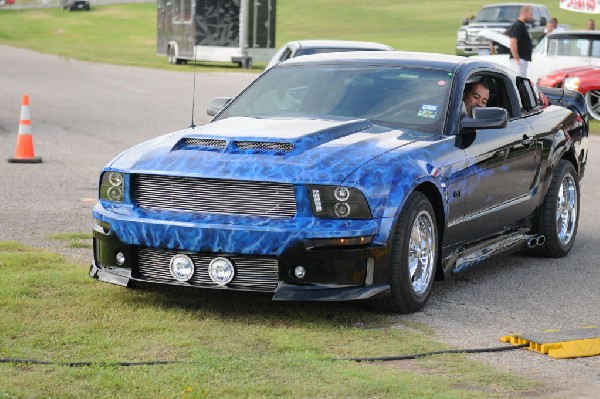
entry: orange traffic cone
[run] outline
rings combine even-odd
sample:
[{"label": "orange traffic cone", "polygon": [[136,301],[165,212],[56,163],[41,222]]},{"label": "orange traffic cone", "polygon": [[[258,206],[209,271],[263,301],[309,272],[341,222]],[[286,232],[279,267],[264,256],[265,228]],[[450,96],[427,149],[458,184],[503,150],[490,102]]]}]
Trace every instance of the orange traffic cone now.
[{"label": "orange traffic cone", "polygon": [[33,141],[31,131],[31,123],[29,107],[29,96],[23,94],[20,120],[19,124],[17,145],[14,158],[9,158],[7,162],[14,163],[41,163],[43,158],[34,156]]}]

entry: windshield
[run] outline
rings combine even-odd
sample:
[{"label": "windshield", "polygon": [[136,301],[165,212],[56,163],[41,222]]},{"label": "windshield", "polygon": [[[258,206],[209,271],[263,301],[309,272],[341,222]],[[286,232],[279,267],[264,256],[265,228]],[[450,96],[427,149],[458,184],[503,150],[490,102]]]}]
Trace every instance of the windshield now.
[{"label": "windshield", "polygon": [[294,65],[288,66],[276,67],[267,72],[245,91],[220,115],[218,119],[241,116],[258,118],[289,117],[335,119],[343,118],[366,119],[381,125],[396,128],[407,128],[423,132],[441,134],[445,118],[451,83],[453,75],[447,71],[413,68],[370,66]]},{"label": "windshield", "polygon": [[561,35],[554,37],[548,37],[548,55],[557,56],[588,56],[590,53],[590,44],[592,45],[591,52],[592,56],[598,56],[598,51],[600,43],[600,40],[593,40],[590,36],[579,37],[574,35],[572,36],[566,36]]},{"label": "windshield", "polygon": [[486,7],[480,10],[476,17],[474,18],[473,22],[513,22],[517,19],[521,5],[516,5],[513,6]]}]

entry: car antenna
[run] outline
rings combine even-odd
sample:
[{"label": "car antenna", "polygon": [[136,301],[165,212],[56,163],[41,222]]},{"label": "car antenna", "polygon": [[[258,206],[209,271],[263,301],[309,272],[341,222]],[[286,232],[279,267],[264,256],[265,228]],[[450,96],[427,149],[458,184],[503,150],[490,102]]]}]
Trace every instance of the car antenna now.
[{"label": "car antenna", "polygon": [[190,128],[194,129],[195,127],[194,120],[195,100],[196,80],[196,72],[197,68],[196,57],[196,46],[194,46],[194,63],[193,84],[193,95],[192,100],[191,119],[191,123]]}]

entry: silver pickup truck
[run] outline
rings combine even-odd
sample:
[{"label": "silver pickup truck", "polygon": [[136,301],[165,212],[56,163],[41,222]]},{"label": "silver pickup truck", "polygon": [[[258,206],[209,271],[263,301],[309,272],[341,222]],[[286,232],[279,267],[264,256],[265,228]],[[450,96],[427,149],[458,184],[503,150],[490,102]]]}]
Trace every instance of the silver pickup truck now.
[{"label": "silver pickup truck", "polygon": [[546,23],[550,18],[550,14],[546,6],[539,4],[515,3],[510,4],[493,4],[484,6],[473,19],[466,18],[457,33],[456,50],[456,54],[468,56],[473,55],[483,55],[490,54],[490,41],[484,37],[481,37],[479,33],[485,29],[504,34],[517,18],[521,7],[525,5],[530,5],[533,9],[533,21],[528,24],[530,35],[535,46],[544,33]]}]

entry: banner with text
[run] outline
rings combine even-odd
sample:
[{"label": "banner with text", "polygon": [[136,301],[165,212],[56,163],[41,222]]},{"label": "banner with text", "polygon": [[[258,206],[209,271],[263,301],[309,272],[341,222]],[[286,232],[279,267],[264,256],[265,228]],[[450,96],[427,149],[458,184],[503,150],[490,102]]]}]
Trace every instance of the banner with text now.
[{"label": "banner with text", "polygon": [[590,13],[600,13],[600,0],[560,0],[560,8],[568,10],[577,12]]}]

